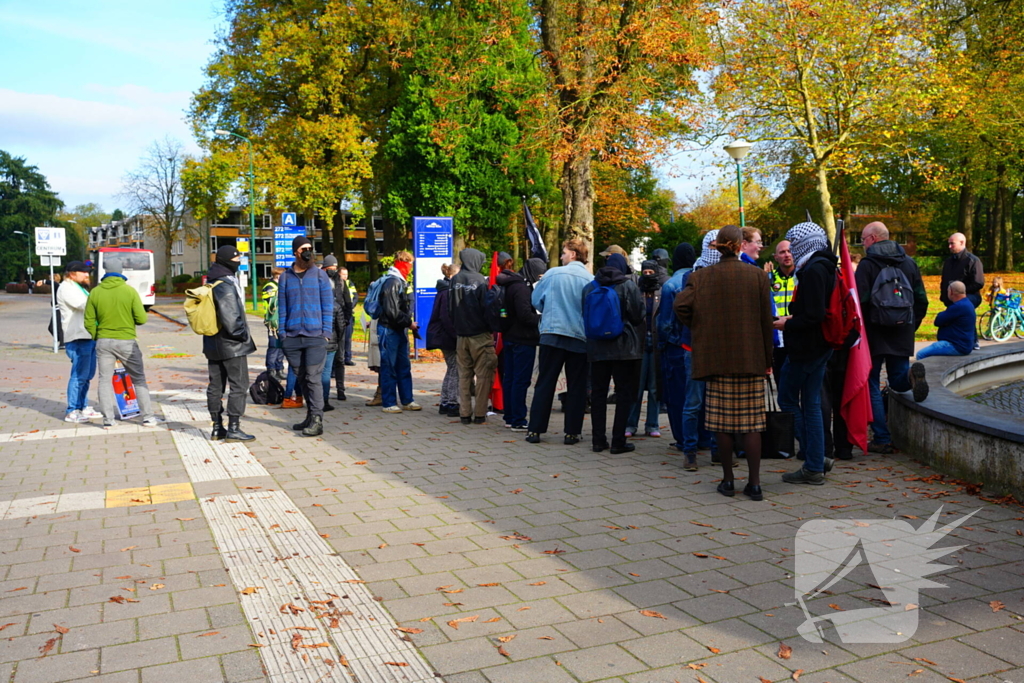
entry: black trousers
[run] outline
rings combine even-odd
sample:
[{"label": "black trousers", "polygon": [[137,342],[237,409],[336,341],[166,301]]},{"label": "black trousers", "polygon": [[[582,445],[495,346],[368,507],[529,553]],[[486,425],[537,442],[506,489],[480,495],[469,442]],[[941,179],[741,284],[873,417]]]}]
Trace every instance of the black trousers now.
[{"label": "black trousers", "polygon": [[825,445],[825,457],[835,457],[840,454],[851,455],[853,446],[849,443],[847,425],[841,414],[842,397],[849,355],[849,350],[834,350],[826,366],[821,396],[822,423],[824,427]]},{"label": "black trousers", "polygon": [[638,395],[641,360],[615,360],[591,362],[591,416],[593,431],[592,441],[595,446],[606,442],[607,402],[610,381],[614,378],[615,385],[616,403],[613,421],[611,446],[618,447],[626,444],[625,430],[629,416]]},{"label": "black trousers", "polygon": [[567,380],[567,396],[565,404],[564,434],[581,435],[587,396],[587,353],[576,353],[543,344],[539,347],[538,377],[531,406],[528,431],[540,434],[547,431],[558,378],[564,366]]},{"label": "black trousers", "polygon": [[[337,395],[339,401],[345,394],[345,361],[342,349],[339,349],[335,356],[334,362],[332,368],[332,375],[335,379]],[[325,401],[329,397],[325,397]]]},{"label": "black trousers", "polygon": [[323,416],[324,396],[322,378],[323,369],[326,359],[326,339],[322,337],[301,337],[285,337],[283,344],[284,351],[290,367],[295,368],[301,385],[304,380],[304,385],[300,390],[306,402],[307,412],[313,416]]},{"label": "black trousers", "polygon": [[229,419],[240,418],[245,412],[249,382],[247,356],[240,356],[219,361],[208,361],[209,382],[207,390],[208,409],[214,422],[219,420],[223,411],[222,400],[226,386],[230,385],[230,391],[227,402],[227,414]]}]

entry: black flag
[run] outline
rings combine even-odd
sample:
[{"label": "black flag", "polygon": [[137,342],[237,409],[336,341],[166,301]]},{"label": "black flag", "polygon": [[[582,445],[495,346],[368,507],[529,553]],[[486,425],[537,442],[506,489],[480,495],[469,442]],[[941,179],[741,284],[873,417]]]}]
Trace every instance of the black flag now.
[{"label": "black flag", "polygon": [[536,225],[524,196],[523,200],[524,218],[527,237],[530,245],[530,258],[540,258],[547,264],[549,257],[541,235]]}]

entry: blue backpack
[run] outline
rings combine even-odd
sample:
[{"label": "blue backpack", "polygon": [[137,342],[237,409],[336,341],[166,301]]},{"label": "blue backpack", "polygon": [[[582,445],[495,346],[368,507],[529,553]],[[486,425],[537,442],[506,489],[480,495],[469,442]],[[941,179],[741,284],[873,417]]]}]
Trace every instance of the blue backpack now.
[{"label": "blue backpack", "polygon": [[364,301],[364,312],[374,320],[378,320],[381,313],[380,295],[383,285],[389,275],[385,274],[371,283]]},{"label": "blue backpack", "polygon": [[591,290],[584,299],[583,312],[586,338],[594,340],[608,340],[616,338],[624,332],[624,325],[619,294],[614,286],[603,286],[594,281],[590,286]]}]

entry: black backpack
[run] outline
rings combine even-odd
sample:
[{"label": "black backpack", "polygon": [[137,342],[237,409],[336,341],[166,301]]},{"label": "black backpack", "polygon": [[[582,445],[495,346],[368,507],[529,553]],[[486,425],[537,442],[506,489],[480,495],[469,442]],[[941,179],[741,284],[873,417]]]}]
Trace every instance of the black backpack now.
[{"label": "black backpack", "polygon": [[485,311],[485,316],[488,324],[492,332],[507,332],[511,327],[513,322],[508,313],[507,304],[506,288],[500,285],[495,284],[486,292]]},{"label": "black backpack", "polygon": [[249,393],[253,403],[260,405],[277,405],[283,402],[284,396],[284,390],[280,382],[267,371],[263,371],[257,377],[250,387]]},{"label": "black backpack", "polygon": [[887,265],[879,273],[876,277],[871,290],[871,322],[877,325],[887,327],[897,327],[914,324],[914,315],[913,311],[914,295],[909,280],[904,272],[895,266]]}]

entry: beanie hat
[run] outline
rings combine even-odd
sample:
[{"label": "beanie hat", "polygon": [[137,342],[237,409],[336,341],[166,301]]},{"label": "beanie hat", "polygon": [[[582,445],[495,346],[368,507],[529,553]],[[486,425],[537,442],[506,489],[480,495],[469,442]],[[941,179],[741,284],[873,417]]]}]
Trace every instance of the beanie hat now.
[{"label": "beanie hat", "polygon": [[322,267],[327,268],[333,266],[338,266],[338,259],[333,255],[327,255],[323,260]]},{"label": "beanie hat", "polygon": [[312,247],[312,243],[309,238],[303,235],[301,235],[294,238],[292,244],[292,254],[298,253],[298,252],[302,246],[307,245]]},{"label": "beanie hat", "polygon": [[232,261],[235,257],[240,255],[240,253],[235,246],[229,245],[224,245],[219,247],[216,253],[216,261],[221,262]]}]

